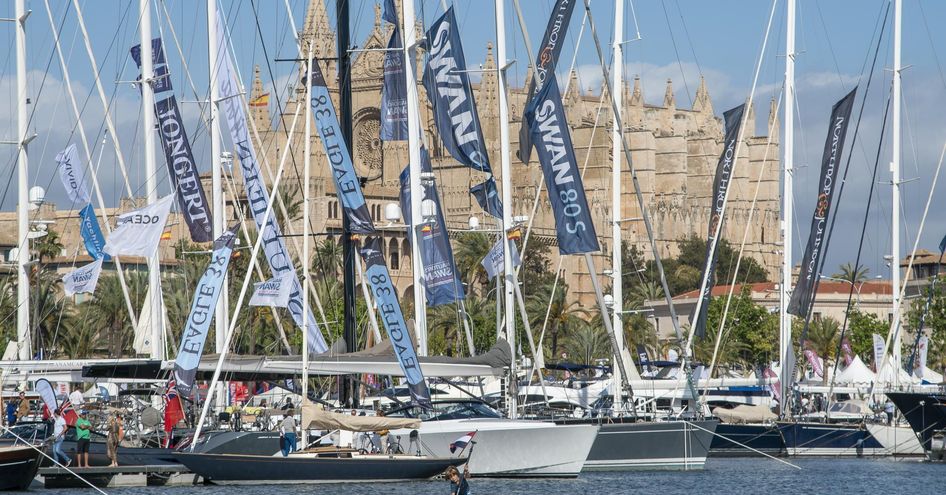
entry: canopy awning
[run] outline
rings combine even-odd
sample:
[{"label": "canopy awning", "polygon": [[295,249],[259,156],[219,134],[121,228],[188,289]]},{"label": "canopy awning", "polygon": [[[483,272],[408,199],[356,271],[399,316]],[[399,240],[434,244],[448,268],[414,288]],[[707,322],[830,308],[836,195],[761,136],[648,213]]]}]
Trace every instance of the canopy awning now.
[{"label": "canopy awning", "polygon": [[302,407],[302,425],[310,429],[329,430],[343,430],[359,432],[374,432],[383,430],[404,429],[418,429],[421,425],[421,420],[414,418],[391,418],[380,416],[360,416],[330,412],[323,409],[319,405],[307,404]]}]

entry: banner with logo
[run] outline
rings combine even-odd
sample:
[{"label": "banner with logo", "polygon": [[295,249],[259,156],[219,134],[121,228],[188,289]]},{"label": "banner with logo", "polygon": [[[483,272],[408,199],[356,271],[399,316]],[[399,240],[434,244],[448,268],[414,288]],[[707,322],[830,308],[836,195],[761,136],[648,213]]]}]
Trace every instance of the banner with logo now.
[{"label": "banner with logo", "polygon": [[874,371],[879,374],[881,370],[885,352],[885,340],[881,335],[874,333],[876,334],[872,334],[873,353],[874,361]]},{"label": "banner with logo", "polygon": [[555,221],[560,254],[579,254],[593,252],[600,249],[586,197],[566,118],[557,81],[554,76],[549,78],[529,105],[526,115],[544,176]]},{"label": "banner with logo", "polygon": [[399,27],[395,24],[383,58],[383,77],[380,112],[380,140],[385,141],[403,141],[408,139],[408,115],[407,94],[403,46]]},{"label": "banner with logo", "polygon": [[[265,215],[270,199],[269,193],[260,173],[258,160],[249,130],[245,109],[242,103],[241,93],[242,89],[228,54],[225,35],[226,31],[225,24],[222,17],[218,15],[217,21],[218,45],[218,59],[215,66],[219,69],[218,78],[219,92],[222,99],[220,105],[221,114],[225,116],[234,151],[241,168],[248,207],[256,223],[260,235],[264,236],[263,250],[271,272],[275,276],[290,272],[293,274],[292,287],[288,309],[295,323],[302,329],[304,309],[301,286],[278,225],[272,213],[263,225]],[[306,330],[309,336],[309,352],[314,353],[322,353],[328,349],[311,310],[309,310],[306,319]],[[333,153],[329,153],[330,159],[334,161]],[[334,141],[341,141],[340,134]]]},{"label": "banner with logo", "polygon": [[521,261],[516,244],[508,241],[504,243],[504,239],[500,238],[494,244],[481,263],[485,270],[490,281],[504,271],[504,245],[508,243],[511,247],[512,264],[514,268],[520,265]]},{"label": "banner with logo", "polygon": [[93,206],[89,204],[79,211],[80,227],[80,234],[83,240],[83,243],[88,253],[91,257],[96,259],[101,258],[105,261],[109,261],[111,258],[104,250],[106,243],[105,238],[98,223]]},{"label": "banner with logo", "polygon": [[73,143],[67,146],[63,151],[59,152],[56,156],[60,178],[65,188],[72,205],[83,205],[91,202],[85,178],[84,170],[77,156],[77,146]]},{"label": "banner with logo", "polygon": [[803,353],[815,374],[819,378],[824,378],[823,360],[811,346],[810,341],[805,340],[803,343]]},{"label": "banner with logo", "polygon": [[291,290],[292,274],[287,273],[280,276],[272,278],[263,282],[254,283],[254,291],[249,303],[250,306],[288,307]]},{"label": "banner with logo", "polygon": [[55,390],[51,383],[45,378],[38,379],[35,384],[35,391],[39,394],[43,404],[50,413],[52,413],[59,408],[59,403],[57,399]]},{"label": "banner with logo", "polygon": [[470,188],[470,192],[484,211],[492,216],[501,220],[503,213],[503,207],[496,185],[495,178],[491,176],[483,182],[475,185]]},{"label": "banner with logo", "polygon": [[846,367],[850,365],[853,361],[853,356],[854,354],[849,340],[847,336],[844,336],[841,341],[841,347],[844,365]]},{"label": "banner with logo", "polygon": [[151,257],[157,252],[158,245],[169,215],[172,203],[172,196],[165,196],[154,203],[118,216],[116,227],[108,237],[104,250],[108,254],[113,255]]},{"label": "banner with logo", "polygon": [[96,287],[99,276],[101,272],[103,260],[99,258],[91,263],[87,264],[72,271],[63,276],[63,289],[66,296],[72,296],[77,293],[93,293]]},{"label": "banner with logo", "polygon": [[856,92],[856,88],[833,106],[828,133],[824,148],[817,200],[811,224],[808,242],[802,260],[800,272],[788,306],[788,313],[807,319],[819,281],[822,256],[827,246],[823,244],[827,230],[828,218],[835,190],[837,168],[841,160],[844,143]]},{"label": "banner with logo", "polygon": [[[465,294],[454,259],[452,248],[449,240],[435,179],[421,186],[425,188],[422,200],[429,200],[433,202],[436,213],[433,221],[417,224],[417,236],[420,240],[420,250],[424,271],[425,290],[427,302],[430,306],[434,306],[451,303],[465,298]],[[411,206],[410,171],[408,166],[403,169],[399,177],[400,183],[400,202],[404,220],[409,225],[413,225]],[[420,151],[422,172],[431,172],[432,168],[427,150],[422,147]]]},{"label": "banner with logo", "polygon": [[928,355],[929,339],[927,336],[920,337],[917,347],[918,349],[919,360],[917,368],[921,377],[923,372],[926,368]]},{"label": "banner with logo", "polygon": [[[572,16],[576,0],[556,0],[541,43],[536,54],[533,75],[528,88],[527,105],[531,103],[536,92],[542,89],[546,80],[550,79],[554,80],[555,69],[563,46],[566,32]],[[519,133],[519,148],[518,155],[521,162],[525,163],[529,162],[533,145],[533,139],[527,119],[524,113]]]},{"label": "banner with logo", "polygon": [[194,386],[197,370],[206,340],[226,275],[236,237],[235,227],[223,233],[214,242],[210,262],[198,282],[195,292],[195,296],[182,334],[181,341],[175,362],[174,375],[178,391],[186,397],[190,396]]},{"label": "banner with logo", "polygon": [[464,165],[483,172],[492,173],[485,147],[485,142],[468,73],[453,6],[433,23],[427,32],[425,46],[428,50],[428,58],[422,78],[422,82],[428,94],[434,113],[434,120],[444,146],[455,159]]},{"label": "banner with logo", "polygon": [[[188,227],[193,242],[208,242],[212,240],[212,214],[201,183],[199,174],[177,101],[173,91],[171,80],[166,62],[161,38],[154,38],[152,42],[153,81],[152,85],[155,101],[154,105],[158,128],[172,185],[182,214]],[[131,50],[131,57],[141,69],[141,45],[135,45]]]},{"label": "banner with logo", "polygon": [[407,383],[413,401],[425,407],[431,407],[431,396],[423,374],[413,341],[407,327],[382,252],[382,240],[378,237],[368,237],[360,251],[366,265],[366,277],[383,323]]},{"label": "banner with logo", "polygon": [[[725,126],[724,148],[719,158],[712,189],[710,217],[703,271],[701,280],[703,290],[701,296],[700,313],[690,320],[695,322],[695,334],[702,339],[706,337],[706,323],[718,256],[718,247],[717,227],[724,221],[723,217],[728,190],[737,158],[735,154],[740,133],[745,105],[743,104],[724,112]],[[711,249],[714,253],[710,258]]]}]

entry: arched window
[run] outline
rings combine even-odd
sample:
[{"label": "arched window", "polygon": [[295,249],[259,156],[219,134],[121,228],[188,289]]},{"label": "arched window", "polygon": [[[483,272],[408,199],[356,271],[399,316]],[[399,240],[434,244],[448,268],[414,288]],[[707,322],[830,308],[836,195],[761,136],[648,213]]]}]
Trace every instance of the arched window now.
[{"label": "arched window", "polygon": [[400,253],[398,241],[395,239],[391,239],[389,243],[389,251],[388,255],[390,270],[399,270],[400,264]]}]

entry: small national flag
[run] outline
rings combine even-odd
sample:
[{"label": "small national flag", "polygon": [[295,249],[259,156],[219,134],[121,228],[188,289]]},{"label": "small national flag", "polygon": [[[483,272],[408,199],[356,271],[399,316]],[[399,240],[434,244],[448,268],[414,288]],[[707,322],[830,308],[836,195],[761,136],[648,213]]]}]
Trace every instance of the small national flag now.
[{"label": "small national flag", "polygon": [[69,426],[74,426],[78,419],[78,415],[73,406],[70,400],[67,395],[60,407],[61,414]]},{"label": "small national flag", "polygon": [[471,442],[476,432],[470,432],[465,435],[459,438],[450,444],[449,447],[451,453],[455,453],[457,449],[464,450],[467,445]]},{"label": "small national flag", "polygon": [[263,107],[269,105],[269,101],[270,93],[267,92],[258,96],[254,98],[249,102],[249,106],[254,107]]},{"label": "small national flag", "polygon": [[167,230],[163,232],[160,239],[163,241],[166,240],[170,240],[172,237],[171,231]]},{"label": "small national flag", "polygon": [[170,433],[174,427],[184,416],[183,406],[176,387],[176,380],[172,379],[167,382],[166,390],[163,396],[164,408],[164,429],[168,434],[165,444],[167,448],[171,437]]}]

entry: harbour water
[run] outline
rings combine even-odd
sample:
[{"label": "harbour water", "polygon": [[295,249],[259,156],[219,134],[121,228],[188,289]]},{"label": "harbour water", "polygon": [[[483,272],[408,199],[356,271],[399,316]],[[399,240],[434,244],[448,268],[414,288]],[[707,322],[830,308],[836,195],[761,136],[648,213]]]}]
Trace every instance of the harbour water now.
[{"label": "harbour water", "polygon": [[[620,493],[675,495],[817,493],[933,494],[943,492],[943,483],[946,478],[946,464],[934,464],[913,459],[904,460],[886,459],[831,459],[790,459],[792,463],[802,468],[798,470],[771,460],[759,459],[709,459],[704,471],[680,472],[632,472],[586,473],[572,480],[538,479],[533,480],[473,479],[471,485],[473,495],[499,494],[518,495],[534,494],[569,495]],[[334,495],[357,495],[380,494],[390,495],[449,494],[448,482],[435,480],[409,483],[274,485],[237,487],[200,485],[191,487],[108,489],[108,494],[121,495],[140,494],[163,495],[232,495],[237,489],[241,495],[268,495],[275,493]],[[81,492],[81,490],[40,490],[31,493],[63,494]]]}]

